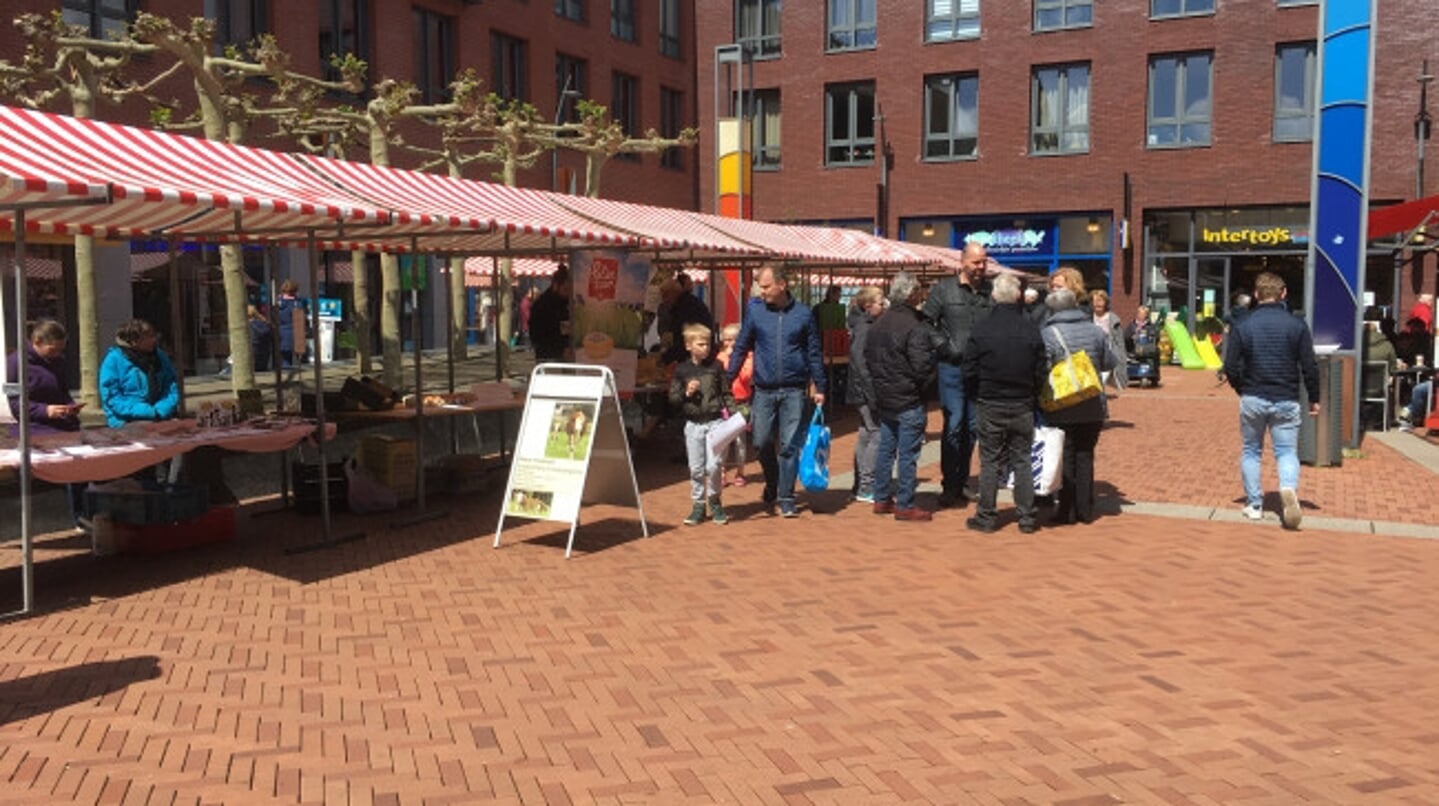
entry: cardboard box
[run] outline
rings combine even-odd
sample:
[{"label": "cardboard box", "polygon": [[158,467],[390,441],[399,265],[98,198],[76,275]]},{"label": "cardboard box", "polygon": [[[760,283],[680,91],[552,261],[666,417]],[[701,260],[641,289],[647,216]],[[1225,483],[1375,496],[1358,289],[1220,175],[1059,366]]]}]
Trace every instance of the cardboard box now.
[{"label": "cardboard box", "polygon": [[358,457],[359,463],[370,476],[393,491],[401,501],[415,499],[419,464],[416,446],[414,439],[380,434],[363,436],[359,446]]}]

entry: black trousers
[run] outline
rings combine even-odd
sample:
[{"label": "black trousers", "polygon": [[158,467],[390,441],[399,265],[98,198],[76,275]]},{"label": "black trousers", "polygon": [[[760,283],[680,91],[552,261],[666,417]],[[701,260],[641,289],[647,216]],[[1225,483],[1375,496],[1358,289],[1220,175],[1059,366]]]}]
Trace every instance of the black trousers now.
[{"label": "black trousers", "polygon": [[1031,399],[1017,400],[979,400],[977,408],[978,447],[981,463],[979,478],[979,496],[976,517],[991,524],[995,519],[998,487],[1012,470],[1015,476],[1014,499],[1020,524],[1035,525],[1036,517],[1031,460],[1031,449],[1034,432],[1034,405]]},{"label": "black trousers", "polygon": [[1064,522],[1091,522],[1094,517],[1094,454],[1102,427],[1102,422],[1058,425],[1065,434],[1063,457],[1063,485],[1058,495],[1055,519]]}]

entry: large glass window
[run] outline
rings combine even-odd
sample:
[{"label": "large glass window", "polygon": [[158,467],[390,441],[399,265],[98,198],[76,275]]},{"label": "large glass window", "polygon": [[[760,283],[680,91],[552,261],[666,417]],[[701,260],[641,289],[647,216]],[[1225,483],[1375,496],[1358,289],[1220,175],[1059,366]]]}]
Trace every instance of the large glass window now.
[{"label": "large glass window", "polygon": [[[677,138],[682,130],[685,117],[684,104],[684,95],[682,91],[665,87],[660,87],[660,136],[671,139]],[[660,163],[663,168],[684,169],[683,159],[685,147],[671,147],[661,153]]]},{"label": "large glass window", "polygon": [[529,93],[528,80],[527,45],[525,41],[496,32],[491,32],[492,73],[491,89],[500,96],[508,100],[527,101]]},{"label": "large glass window", "polygon": [[660,12],[659,29],[659,48],[662,55],[674,58],[681,58],[681,5],[680,0],[660,0],[659,7]]},{"label": "large glass window", "polygon": [[761,59],[781,56],[781,37],[780,30],[781,4],[780,0],[737,0],[736,41],[754,58]]},{"label": "large glass window", "polygon": [[454,76],[453,19],[416,6],[413,10],[414,32],[415,80],[422,103],[435,103],[447,97],[450,83]]},{"label": "large glass window", "polygon": [[319,0],[319,54],[325,77],[332,81],[342,79],[340,73],[331,64],[332,58],[352,54],[359,59],[369,62],[371,58],[369,40],[369,5],[367,0]]},{"label": "large glass window", "polygon": [[1316,46],[1314,42],[1283,44],[1276,47],[1275,84],[1274,139],[1281,142],[1299,142],[1313,140],[1315,97]]},{"label": "large glass window", "polygon": [[138,0],[62,0],[62,18],[65,23],[82,27],[88,30],[90,37],[102,39],[118,38],[124,34],[127,26],[133,19],[138,10]]},{"label": "large glass window", "polygon": [[586,0],[555,0],[555,12],[558,16],[577,21],[582,21],[586,19]]},{"label": "large glass window", "polygon": [[752,163],[755,170],[778,170],[781,166],[781,138],[780,91],[776,89],[755,90],[751,95],[753,104],[750,114]]},{"label": "large glass window", "polygon": [[[575,99],[587,97],[588,89],[587,61],[560,52],[556,57],[555,92],[558,99],[559,120],[563,122],[577,122],[579,118]],[[573,97],[567,96],[566,91],[576,93]]]},{"label": "large glass window", "polygon": [[829,0],[827,49],[832,51],[875,48],[876,42],[876,0]]},{"label": "large glass window", "polygon": [[1037,68],[1033,71],[1032,90],[1031,154],[1083,153],[1089,151],[1089,106],[1090,66],[1086,64],[1068,65]]},{"label": "large glass window", "polygon": [[635,0],[611,0],[611,34],[615,37],[627,41],[635,41],[636,37],[635,12]]},{"label": "large glass window", "polygon": [[873,82],[852,83],[826,86],[826,166],[871,165],[875,156],[874,113],[875,86]]},{"label": "large glass window", "polygon": [[1093,0],[1034,0],[1034,31],[1040,31],[1070,28],[1087,27],[1093,25]]},{"label": "large glass window", "polygon": [[1149,88],[1147,145],[1151,148],[1168,148],[1206,146],[1211,142],[1212,74],[1212,52],[1158,56],[1151,58],[1149,69]]},{"label": "large glass window", "polygon": [[[611,114],[612,120],[619,124],[628,136],[633,137],[640,135],[640,123],[638,90],[639,80],[634,76],[616,71],[612,75],[612,91]],[[639,154],[631,152],[618,154],[619,158],[638,161]]]},{"label": "large glass window", "polygon": [[977,95],[979,79],[976,73],[929,76],[925,77],[925,117],[924,160],[945,160],[977,157],[978,117]]},{"label": "large glass window", "polygon": [[926,0],[926,13],[925,36],[926,41],[943,41],[972,38],[976,38],[980,35],[979,0]]},{"label": "large glass window", "polygon": [[1158,18],[1213,14],[1215,6],[1215,0],[1151,0],[1151,18]]},{"label": "large glass window", "polygon": [[215,44],[219,49],[229,45],[240,46],[247,45],[259,35],[267,31],[266,8],[266,0],[204,0],[204,16],[214,21],[216,27]]}]

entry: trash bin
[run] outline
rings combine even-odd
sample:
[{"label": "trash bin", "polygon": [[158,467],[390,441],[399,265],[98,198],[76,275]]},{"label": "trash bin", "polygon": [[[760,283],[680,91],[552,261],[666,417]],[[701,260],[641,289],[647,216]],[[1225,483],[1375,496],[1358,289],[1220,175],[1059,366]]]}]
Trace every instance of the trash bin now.
[{"label": "trash bin", "polygon": [[1320,414],[1316,417],[1308,414],[1309,402],[1306,391],[1301,384],[1301,407],[1303,412],[1299,437],[1299,456],[1301,463],[1316,466],[1340,466],[1342,462],[1343,432],[1342,402],[1344,374],[1348,361],[1338,356],[1322,355],[1318,357],[1320,397]]}]

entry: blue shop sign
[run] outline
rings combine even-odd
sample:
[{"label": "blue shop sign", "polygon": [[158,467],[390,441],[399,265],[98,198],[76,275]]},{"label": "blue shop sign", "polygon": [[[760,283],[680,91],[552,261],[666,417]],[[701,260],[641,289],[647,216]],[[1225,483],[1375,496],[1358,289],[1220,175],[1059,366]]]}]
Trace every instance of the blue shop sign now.
[{"label": "blue shop sign", "polygon": [[321,319],[333,319],[338,320],[342,318],[342,300],[339,298],[333,298],[319,297],[318,302],[319,307],[318,314]]},{"label": "blue shop sign", "polygon": [[1032,222],[1023,226],[1015,226],[1013,219],[962,224],[957,230],[958,247],[969,241],[984,245],[988,253],[993,257],[1022,255],[1027,256],[1052,256],[1056,254],[1057,244],[1057,222],[1052,220]]}]

